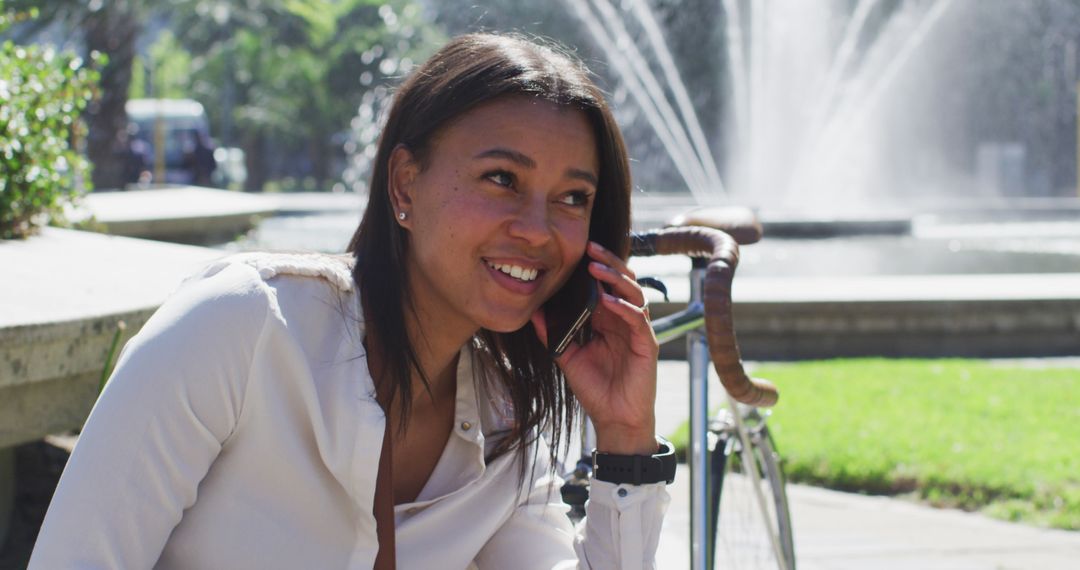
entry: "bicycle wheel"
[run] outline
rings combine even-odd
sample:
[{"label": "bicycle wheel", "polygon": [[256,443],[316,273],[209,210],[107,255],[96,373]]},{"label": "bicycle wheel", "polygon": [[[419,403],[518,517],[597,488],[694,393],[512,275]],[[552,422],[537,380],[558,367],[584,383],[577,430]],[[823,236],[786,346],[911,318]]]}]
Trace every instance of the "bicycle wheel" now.
[{"label": "bicycle wheel", "polygon": [[747,441],[742,437],[734,422],[728,421],[717,431],[718,439],[713,452],[713,488],[720,492],[711,492],[714,544],[712,549],[714,566],[727,569],[771,569],[794,570],[795,562],[792,531],[783,475],[775,448],[764,421],[755,411],[743,418]]}]

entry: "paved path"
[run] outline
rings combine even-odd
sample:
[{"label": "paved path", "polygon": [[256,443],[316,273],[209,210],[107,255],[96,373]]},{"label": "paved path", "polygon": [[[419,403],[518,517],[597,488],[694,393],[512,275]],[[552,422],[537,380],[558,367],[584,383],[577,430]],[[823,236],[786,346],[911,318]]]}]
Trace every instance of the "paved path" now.
[{"label": "paved path", "polygon": [[[1053,531],[998,521],[980,515],[927,507],[896,499],[862,496],[791,484],[788,493],[794,526],[798,570],[902,569],[907,570],[997,570],[1014,569],[1063,570],[1080,568],[1080,532]],[[659,569],[689,569],[689,471],[682,465],[676,482],[670,489],[672,497],[658,552]],[[687,366],[685,362],[661,361],[658,396],[658,432],[669,433],[689,415],[686,398]]]}]

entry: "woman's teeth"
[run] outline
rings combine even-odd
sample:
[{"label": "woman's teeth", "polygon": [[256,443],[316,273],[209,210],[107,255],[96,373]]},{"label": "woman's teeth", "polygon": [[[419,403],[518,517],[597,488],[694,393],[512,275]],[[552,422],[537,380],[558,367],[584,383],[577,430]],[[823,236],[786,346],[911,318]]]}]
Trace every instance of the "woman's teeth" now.
[{"label": "woman's teeth", "polygon": [[538,274],[538,269],[530,269],[514,265],[489,263],[490,267],[509,275],[519,280],[527,282],[535,280]]}]

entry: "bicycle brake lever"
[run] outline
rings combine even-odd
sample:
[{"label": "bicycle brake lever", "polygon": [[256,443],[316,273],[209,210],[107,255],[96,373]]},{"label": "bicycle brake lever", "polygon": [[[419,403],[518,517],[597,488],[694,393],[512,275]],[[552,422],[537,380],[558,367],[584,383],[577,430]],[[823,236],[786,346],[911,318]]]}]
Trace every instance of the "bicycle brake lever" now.
[{"label": "bicycle brake lever", "polygon": [[664,300],[665,302],[669,302],[667,286],[657,278],[653,277],[642,277],[637,279],[637,282],[640,286],[650,288],[658,291],[663,294]]}]

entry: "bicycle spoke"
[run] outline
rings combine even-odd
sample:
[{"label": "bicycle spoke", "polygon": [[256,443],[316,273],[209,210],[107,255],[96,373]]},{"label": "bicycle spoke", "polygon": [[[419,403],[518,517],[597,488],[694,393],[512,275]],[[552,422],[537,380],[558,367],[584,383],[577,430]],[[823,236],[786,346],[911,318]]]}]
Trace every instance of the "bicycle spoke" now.
[{"label": "bicycle spoke", "polygon": [[720,494],[719,515],[715,552],[715,567],[720,568],[778,568],[784,570],[793,570],[794,564],[789,521],[780,473],[763,425],[747,426],[743,421],[743,414],[732,405],[733,412],[727,418],[727,424],[721,437],[722,452],[726,454],[725,467]]}]

